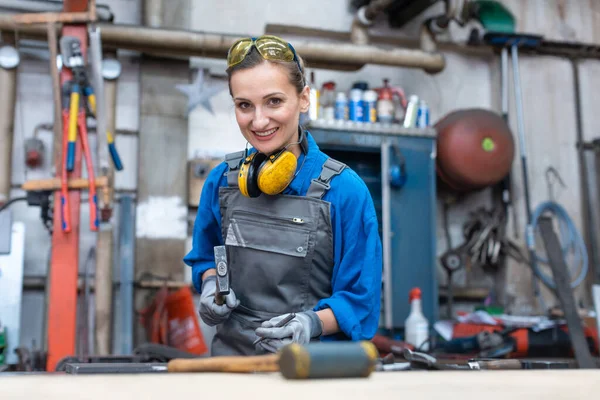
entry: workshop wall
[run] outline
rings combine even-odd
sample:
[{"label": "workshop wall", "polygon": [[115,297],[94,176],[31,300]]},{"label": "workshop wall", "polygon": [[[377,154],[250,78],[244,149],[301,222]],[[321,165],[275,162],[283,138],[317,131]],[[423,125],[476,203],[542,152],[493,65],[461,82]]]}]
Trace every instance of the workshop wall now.
[{"label": "workshop wall", "polygon": [[[567,184],[567,189],[557,189],[556,198],[567,210],[583,234],[579,173],[575,144],[576,138],[572,71],[569,61],[551,57],[521,57],[520,68],[523,94],[532,201],[533,206],[548,199],[544,170],[552,164]],[[447,67],[438,75],[428,75],[422,71],[370,65],[357,72],[314,70],[317,86],[328,80],[336,81],[340,90],[348,89],[356,79],[367,81],[370,86],[380,86],[383,78],[389,78],[391,84],[402,87],[407,94],[416,93],[429,103],[432,123],[454,109],[470,107],[500,109],[499,78],[499,59],[447,51]],[[268,22],[348,32],[353,16],[346,0],[306,0],[292,8],[288,2],[229,0],[212,3],[210,7],[200,0],[189,0],[165,11],[165,25],[174,27],[173,17],[184,3],[189,11],[189,27],[193,30],[246,35],[260,35]],[[20,195],[19,186],[26,179],[49,177],[52,171],[48,159],[41,170],[29,170],[24,167],[23,141],[32,136],[36,125],[52,121],[51,85],[47,56],[44,51],[26,50],[19,68],[12,178],[14,196]],[[502,0],[517,17],[517,29],[522,32],[542,34],[551,39],[600,43],[600,9],[597,2],[556,0],[538,1]],[[140,64],[135,52],[120,51],[118,55],[124,69],[119,81],[117,108],[117,145],[126,169],[116,174],[116,189],[121,192],[135,192],[138,188],[138,135],[140,124]],[[188,116],[188,158],[222,155],[246,146],[236,125],[231,98],[226,89],[210,99],[214,114],[200,106]],[[25,276],[42,277],[46,274],[50,242],[48,234],[39,222],[39,210],[19,204],[14,206],[15,219],[26,222],[26,247]],[[530,271],[525,266],[510,262],[507,268],[506,292],[509,310],[516,313],[537,312],[537,304],[532,296]],[[600,83],[600,62],[588,61],[581,64],[580,71],[584,137],[587,141],[599,135],[600,123],[594,116],[595,90]],[[25,290],[23,302],[22,343],[28,346],[42,341],[42,321],[45,307],[43,293],[38,289]],[[470,196],[463,204],[451,209],[450,222],[453,244],[460,244],[463,218],[478,205],[487,203],[490,194],[486,191]],[[141,24],[142,0],[103,0],[114,12],[117,23]],[[522,244],[525,219],[520,164],[518,153],[513,166],[515,207],[518,215],[519,240]],[[479,270],[454,275],[458,286],[492,288],[493,280]],[[80,265],[82,271],[90,249],[95,243],[95,236],[87,227],[87,204],[82,209]],[[223,80],[225,61],[194,58],[190,64],[195,67],[209,67],[214,80]],[[402,31],[378,28],[379,32],[416,37],[418,21],[414,21]],[[516,125],[512,86],[510,90],[510,124],[516,137]],[[438,226],[438,254],[444,253],[446,247],[441,222]],[[41,130],[38,135],[51,150],[51,132]],[[451,32],[452,38],[465,38],[469,32],[454,27]],[[188,269],[177,258],[172,264],[181,264],[187,280],[191,280]],[[438,277],[441,284],[445,284],[445,275],[440,268]],[[435,14],[442,9],[428,10],[427,15]],[[552,296],[546,293],[545,298],[553,304]],[[118,221],[118,208],[113,221]],[[188,237],[187,250],[192,241]],[[514,232],[510,221],[509,232]]]}]

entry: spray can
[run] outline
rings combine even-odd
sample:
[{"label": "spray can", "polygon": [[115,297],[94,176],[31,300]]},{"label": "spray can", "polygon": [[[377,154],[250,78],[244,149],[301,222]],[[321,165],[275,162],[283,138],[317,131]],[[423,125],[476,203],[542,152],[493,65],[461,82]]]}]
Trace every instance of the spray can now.
[{"label": "spray can", "polygon": [[414,346],[417,351],[428,351],[429,323],[422,312],[421,295],[421,291],[418,287],[412,289],[409,294],[410,308],[410,312],[408,317],[405,321],[405,341]]},{"label": "spray can", "polygon": [[410,95],[405,115],[403,124],[404,128],[412,128],[416,127],[418,112],[418,106],[419,100],[416,95]]},{"label": "spray can", "polygon": [[420,100],[417,115],[417,122],[416,126],[420,128],[425,128],[429,126],[429,108],[427,104],[424,100]]},{"label": "spray can", "polygon": [[338,92],[336,96],[335,109],[335,119],[339,121],[344,121],[348,120],[348,101],[345,92]]},{"label": "spray can", "polygon": [[350,91],[349,106],[348,104],[349,110],[349,120],[356,122],[363,122],[364,118],[363,117],[363,104],[362,106],[363,89],[355,88]]},{"label": "spray can", "polygon": [[377,98],[378,96],[376,91],[372,90],[367,90],[363,92],[363,100],[362,104],[363,108],[363,121],[369,123],[373,123],[377,122]]}]

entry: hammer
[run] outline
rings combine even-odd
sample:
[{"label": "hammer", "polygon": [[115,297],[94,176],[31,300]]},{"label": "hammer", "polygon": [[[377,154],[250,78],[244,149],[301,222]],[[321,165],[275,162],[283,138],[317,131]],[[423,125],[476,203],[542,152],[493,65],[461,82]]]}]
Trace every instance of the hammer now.
[{"label": "hammer", "polygon": [[229,294],[230,290],[229,281],[229,272],[227,256],[226,250],[226,246],[222,245],[223,246],[214,246],[214,253],[216,269],[217,283],[217,291],[215,294],[215,301],[218,305],[222,305],[224,302],[224,296]]},{"label": "hammer", "polygon": [[278,353],[266,355],[252,356],[222,356],[193,359],[173,359],[167,363],[167,372],[230,372],[234,373],[279,372],[287,379],[312,379],[329,378],[368,377],[376,368],[378,353],[374,344],[368,341],[360,341],[358,342],[314,342],[304,345],[294,343],[284,346]]}]

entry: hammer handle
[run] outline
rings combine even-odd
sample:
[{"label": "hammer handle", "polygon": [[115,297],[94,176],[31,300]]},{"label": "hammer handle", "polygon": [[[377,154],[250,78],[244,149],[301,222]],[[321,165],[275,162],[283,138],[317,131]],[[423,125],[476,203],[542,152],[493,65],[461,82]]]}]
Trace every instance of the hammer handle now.
[{"label": "hammer handle", "polygon": [[222,356],[193,359],[173,359],[168,362],[167,368],[168,372],[222,372],[241,373],[264,372],[276,372],[280,370],[278,365],[279,357],[276,353],[262,356]]},{"label": "hammer handle", "polygon": [[505,360],[493,360],[477,361],[481,369],[490,370],[518,370],[523,369],[521,361],[517,359],[507,359]]}]

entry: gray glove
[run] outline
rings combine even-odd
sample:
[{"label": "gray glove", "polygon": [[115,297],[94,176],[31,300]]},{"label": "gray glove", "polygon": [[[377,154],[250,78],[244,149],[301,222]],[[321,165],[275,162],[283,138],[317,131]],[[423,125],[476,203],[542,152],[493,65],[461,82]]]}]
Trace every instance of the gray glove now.
[{"label": "gray glove", "polygon": [[216,276],[212,275],[204,279],[201,290],[201,294],[199,312],[202,320],[209,326],[214,326],[227,320],[230,314],[240,303],[232,289],[230,289],[230,293],[224,296],[224,302],[222,305],[218,305],[215,301],[216,285]]},{"label": "gray glove", "polygon": [[260,346],[266,351],[274,353],[284,346],[291,343],[307,344],[314,338],[319,337],[322,333],[322,327],[320,319],[314,311],[308,311],[297,313],[295,317],[283,327],[277,327],[275,326],[289,314],[278,316],[262,323],[260,327],[255,330],[255,335],[265,339],[259,342]]}]

